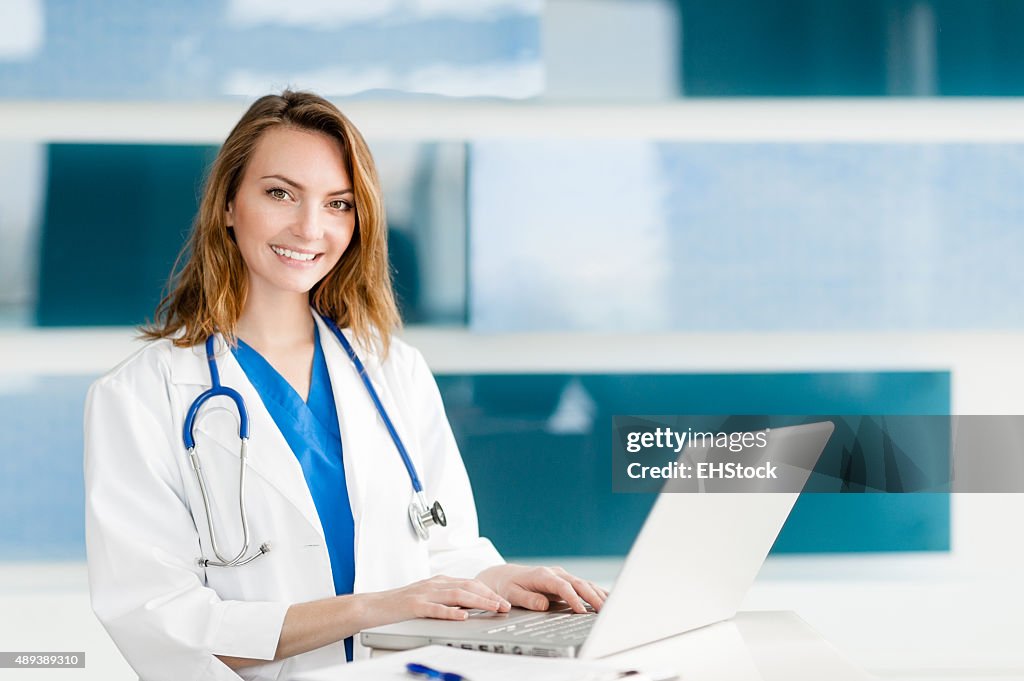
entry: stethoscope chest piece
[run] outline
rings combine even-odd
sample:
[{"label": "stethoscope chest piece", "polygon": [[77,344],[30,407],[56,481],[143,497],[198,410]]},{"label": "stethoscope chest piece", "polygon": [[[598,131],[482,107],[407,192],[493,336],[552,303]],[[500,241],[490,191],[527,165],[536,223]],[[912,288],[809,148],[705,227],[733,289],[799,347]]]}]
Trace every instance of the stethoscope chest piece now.
[{"label": "stethoscope chest piece", "polygon": [[446,517],[441,504],[436,500],[432,506],[427,508],[425,500],[417,493],[409,507],[409,515],[412,526],[419,538],[425,541],[429,539],[429,528],[435,526],[446,527],[447,523]]}]

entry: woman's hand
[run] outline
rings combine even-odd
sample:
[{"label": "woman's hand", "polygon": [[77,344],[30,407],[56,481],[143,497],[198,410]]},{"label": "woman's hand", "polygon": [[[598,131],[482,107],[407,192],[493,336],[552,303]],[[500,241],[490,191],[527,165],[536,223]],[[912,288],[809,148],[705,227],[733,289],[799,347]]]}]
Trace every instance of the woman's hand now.
[{"label": "woman's hand", "polygon": [[533,610],[547,610],[552,599],[562,599],[578,613],[586,612],[586,602],[599,612],[608,595],[607,591],[591,582],[572,575],[560,567],[534,567],[512,564],[507,564],[486,568],[476,578],[513,605]]},{"label": "woman's hand", "polygon": [[[286,614],[274,660],[278,660],[307,652],[338,641],[371,627],[422,617],[453,620],[465,620],[469,613],[463,608],[473,608],[499,612],[508,612],[511,604],[478,580],[437,576],[396,589],[386,591],[337,596],[321,600],[291,605]],[[266,660],[218,656],[223,662],[233,669],[265,663]]]},{"label": "woman's hand", "polygon": [[508,612],[512,604],[482,582],[474,579],[460,579],[443,576],[437,576],[396,589],[367,595],[373,598],[373,619],[376,625],[416,618],[429,618],[453,620],[465,620],[468,616],[466,609],[478,609],[496,612]]}]

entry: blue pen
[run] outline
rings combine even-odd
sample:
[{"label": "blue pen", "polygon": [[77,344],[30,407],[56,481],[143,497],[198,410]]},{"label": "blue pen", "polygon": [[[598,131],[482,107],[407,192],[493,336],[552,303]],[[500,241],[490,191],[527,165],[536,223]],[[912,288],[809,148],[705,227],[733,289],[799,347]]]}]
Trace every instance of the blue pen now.
[{"label": "blue pen", "polygon": [[416,663],[407,663],[406,670],[410,675],[419,676],[429,679],[434,679],[440,681],[469,681],[465,677],[456,673],[439,671],[427,666]]}]

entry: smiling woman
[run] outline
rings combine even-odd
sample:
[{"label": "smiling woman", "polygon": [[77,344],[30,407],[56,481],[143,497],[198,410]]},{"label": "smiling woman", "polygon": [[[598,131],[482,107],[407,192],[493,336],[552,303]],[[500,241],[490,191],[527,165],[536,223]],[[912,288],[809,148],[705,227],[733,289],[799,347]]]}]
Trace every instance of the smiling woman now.
[{"label": "smiling woman", "polygon": [[[279,127],[266,132],[258,143],[235,197],[228,205],[227,226],[234,230],[235,241],[250,272],[249,297],[273,296],[276,291],[306,293],[334,268],[347,248],[355,230],[355,216],[350,178],[345,168],[343,151],[337,141],[324,134],[286,127]],[[338,185],[345,189],[330,190]]]},{"label": "smiling woman", "polygon": [[[143,332],[152,342],[92,385],[85,407],[86,538],[93,609],[134,669],[145,679],[289,678],[301,672],[331,667],[365,655],[353,634],[371,626],[418,617],[466,619],[468,607],[505,612],[513,605],[544,610],[555,597],[584,613],[586,602],[600,609],[607,592],[562,570],[509,565],[479,532],[470,485],[433,378],[418,352],[391,335],[399,324],[390,277],[382,200],[372,157],[357,130],[332,104],[311,93],[287,92],[258,99],[231,132],[212,167],[193,232],[154,325]],[[448,520],[436,502],[431,508],[425,500],[444,498]]]},{"label": "smiling woman", "polygon": [[192,347],[217,330],[232,341],[245,307],[263,309],[263,305],[245,304],[250,295],[265,296],[280,288],[275,268],[266,269],[270,261],[296,265],[312,252],[314,266],[293,272],[297,279],[288,284],[292,293],[304,293],[314,308],[348,326],[362,342],[375,345],[386,354],[393,329],[399,324],[387,262],[387,228],[376,168],[367,144],[351,121],[326,100],[307,93],[286,92],[281,96],[265,96],[254,103],[230,133],[212,166],[192,234],[181,256],[172,291],[158,306],[157,323],[143,332],[148,339],[173,338],[176,347]]}]

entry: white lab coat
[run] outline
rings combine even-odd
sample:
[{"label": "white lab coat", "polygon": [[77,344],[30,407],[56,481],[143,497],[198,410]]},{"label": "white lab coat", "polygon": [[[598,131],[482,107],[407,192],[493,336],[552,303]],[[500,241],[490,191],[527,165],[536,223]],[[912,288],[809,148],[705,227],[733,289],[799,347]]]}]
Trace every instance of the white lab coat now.
[{"label": "white lab coat", "polygon": [[[249,409],[250,427],[246,496],[252,549],[269,540],[273,550],[244,567],[199,567],[198,557],[213,558],[202,499],[182,441],[183,418],[192,400],[211,384],[203,346],[182,350],[165,340],[150,343],[90,387],[85,413],[86,536],[92,608],[142,681],[218,679],[280,679],[346,662],[343,641],[281,661],[232,671],[214,655],[273,659],[288,605],[334,596],[333,580],[323,531],[300,465],[230,351],[217,358],[222,384],[240,391]],[[433,378],[420,353],[396,338],[386,362],[351,339],[420,475],[428,499],[442,502],[450,524],[432,529],[429,543],[418,539],[407,516],[412,490],[408,474],[354,367],[330,330],[316,319],[337,404],[347,483],[355,526],[355,593],[392,589],[438,574],[469,577],[503,560],[488,540],[480,537],[470,485]],[[226,398],[214,398],[205,406],[194,430],[222,554],[233,557],[242,544],[238,505],[238,436],[234,408]],[[356,635],[355,659],[367,656]]]}]

